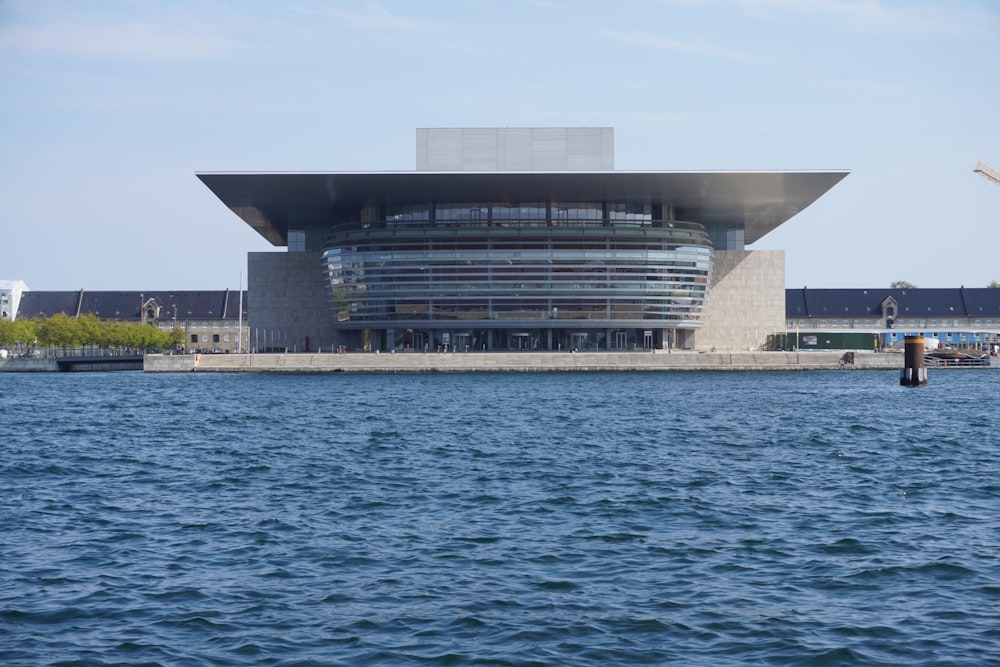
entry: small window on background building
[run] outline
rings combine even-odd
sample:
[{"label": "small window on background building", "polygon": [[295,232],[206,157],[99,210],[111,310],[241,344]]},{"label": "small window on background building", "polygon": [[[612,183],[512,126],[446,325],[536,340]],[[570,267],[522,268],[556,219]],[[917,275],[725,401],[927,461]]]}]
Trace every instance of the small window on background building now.
[{"label": "small window on background building", "polygon": [[865,321],[865,325],[866,327],[870,327],[871,325],[871,320],[866,319]]},{"label": "small window on background building", "polygon": [[213,334],[212,338],[212,342],[216,343],[220,342],[220,338],[219,334]]},{"label": "small window on background building", "polygon": [[844,319],[842,322],[843,327],[849,327],[849,320]]},{"label": "small window on background building", "polygon": [[192,343],[198,343],[198,336],[197,334],[193,334],[190,336],[191,342]]},{"label": "small window on background building", "polygon": [[825,320],[821,320],[821,327],[827,327],[828,325],[828,321],[824,319]]},{"label": "small window on background building", "polygon": [[853,326],[855,327],[859,327],[860,325],[860,320],[855,319],[853,322]]}]

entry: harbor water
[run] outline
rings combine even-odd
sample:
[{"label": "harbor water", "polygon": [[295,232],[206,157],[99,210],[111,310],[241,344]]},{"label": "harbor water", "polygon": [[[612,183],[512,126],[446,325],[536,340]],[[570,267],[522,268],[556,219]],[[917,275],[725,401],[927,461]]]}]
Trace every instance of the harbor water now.
[{"label": "harbor water", "polygon": [[235,374],[52,373],[0,375],[0,665],[1000,665],[1000,377],[993,371],[932,371],[927,387],[899,387],[898,371],[725,373]]}]

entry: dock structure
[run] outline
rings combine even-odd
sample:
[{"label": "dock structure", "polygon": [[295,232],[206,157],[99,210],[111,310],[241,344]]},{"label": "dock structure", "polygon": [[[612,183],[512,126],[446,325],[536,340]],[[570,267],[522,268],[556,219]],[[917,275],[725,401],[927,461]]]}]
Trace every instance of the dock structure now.
[{"label": "dock structure", "polygon": [[857,354],[852,364],[845,364],[840,351],[803,353],[787,352],[665,352],[658,350],[630,352],[518,352],[380,353],[322,353],[217,355],[148,355],[145,360],[145,372],[248,372],[271,373],[414,373],[459,372],[706,371],[825,370],[897,370],[903,361],[899,353]]}]

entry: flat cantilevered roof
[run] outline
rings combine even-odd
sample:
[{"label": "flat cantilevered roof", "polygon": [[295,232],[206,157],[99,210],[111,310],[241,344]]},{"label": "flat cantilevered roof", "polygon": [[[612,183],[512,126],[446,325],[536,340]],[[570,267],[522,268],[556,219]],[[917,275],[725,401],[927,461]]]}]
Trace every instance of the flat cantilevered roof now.
[{"label": "flat cantilevered roof", "polygon": [[641,172],[619,171],[583,172],[407,172],[275,173],[200,173],[196,175],[220,200],[273,245],[287,246],[288,229],[335,222],[366,205],[398,205],[430,202],[451,203],[510,202],[659,201],[674,208],[677,219],[701,223],[743,224],[745,243],[750,245],[812,204],[847,175],[848,171],[740,172]]}]

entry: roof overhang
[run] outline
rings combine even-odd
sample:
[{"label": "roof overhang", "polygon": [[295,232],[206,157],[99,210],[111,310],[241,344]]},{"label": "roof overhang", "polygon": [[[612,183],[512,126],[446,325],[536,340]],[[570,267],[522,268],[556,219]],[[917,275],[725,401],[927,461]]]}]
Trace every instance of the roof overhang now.
[{"label": "roof overhang", "polygon": [[611,201],[659,201],[674,208],[678,219],[706,224],[716,223],[744,225],[745,244],[752,244],[811,204],[849,174],[845,171],[761,172],[414,172],[258,173],[197,173],[198,178],[230,209],[275,246],[287,245],[287,230],[331,223],[363,206],[430,202],[460,202]]}]

